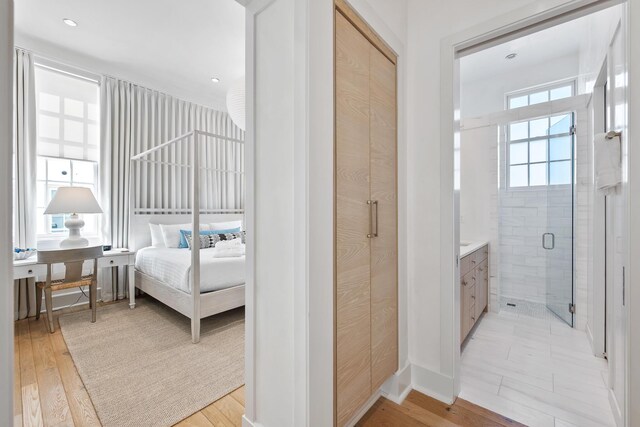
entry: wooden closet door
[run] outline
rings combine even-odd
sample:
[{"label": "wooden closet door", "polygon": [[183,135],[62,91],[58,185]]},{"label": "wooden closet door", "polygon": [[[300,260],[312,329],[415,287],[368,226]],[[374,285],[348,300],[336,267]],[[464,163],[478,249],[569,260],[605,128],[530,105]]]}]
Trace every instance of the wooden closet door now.
[{"label": "wooden closet door", "polygon": [[396,114],[396,66],[375,47],[370,45],[370,150],[371,198],[374,202],[373,218],[377,225],[377,235],[371,239],[371,294],[372,388],[377,390],[397,369],[398,362],[397,261],[398,257],[397,242],[397,149],[396,137],[397,133]]},{"label": "wooden closet door", "polygon": [[370,253],[369,224],[369,160],[370,120],[369,116],[370,44],[354,26],[336,11],[336,145],[335,149],[336,223],[336,289],[335,294],[336,302],[336,420],[338,425],[343,426],[368,399],[371,393]]}]

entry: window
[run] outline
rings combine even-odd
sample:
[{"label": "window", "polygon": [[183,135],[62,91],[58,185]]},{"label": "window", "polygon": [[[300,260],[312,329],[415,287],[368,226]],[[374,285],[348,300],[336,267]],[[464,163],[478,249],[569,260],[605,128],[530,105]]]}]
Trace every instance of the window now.
[{"label": "window", "polygon": [[[38,157],[37,186],[37,210],[38,228],[37,232],[39,236],[55,236],[66,231],[64,227],[65,215],[44,215],[44,211],[58,188],[62,186],[81,186],[90,188],[97,196],[99,145],[99,86],[96,81],[44,66],[36,66],[35,73],[37,120],[37,151]],[[98,215],[86,215],[83,235],[98,235]]]},{"label": "window", "polygon": [[571,184],[573,173],[573,132],[574,118],[573,113],[547,117],[527,121],[510,123],[507,129],[508,137],[507,149],[508,169],[508,186],[512,188]]},{"label": "window", "polygon": [[575,81],[561,83],[524,91],[522,91],[507,95],[507,109],[519,108],[546,102],[562,99],[574,96],[575,90]]}]

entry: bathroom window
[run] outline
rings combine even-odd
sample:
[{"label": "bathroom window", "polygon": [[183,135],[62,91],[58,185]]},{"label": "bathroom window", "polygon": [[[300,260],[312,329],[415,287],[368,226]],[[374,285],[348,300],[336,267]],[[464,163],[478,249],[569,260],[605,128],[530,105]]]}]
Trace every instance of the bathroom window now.
[{"label": "bathroom window", "polygon": [[542,103],[572,97],[575,93],[575,81],[571,81],[555,84],[524,91],[520,91],[506,95],[506,102],[507,109],[519,108]]},{"label": "bathroom window", "polygon": [[508,173],[507,175],[509,188],[533,187],[552,185],[562,185],[571,184],[573,175],[573,140],[574,118],[573,113],[568,113],[519,122],[510,123],[507,128],[508,141],[507,148]]}]

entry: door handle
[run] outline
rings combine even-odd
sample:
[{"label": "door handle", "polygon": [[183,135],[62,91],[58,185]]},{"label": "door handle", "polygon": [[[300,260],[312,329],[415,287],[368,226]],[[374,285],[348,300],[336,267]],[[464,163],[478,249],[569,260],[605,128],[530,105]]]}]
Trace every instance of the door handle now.
[{"label": "door handle", "polygon": [[373,211],[372,213],[373,207],[373,201],[371,200],[367,200],[367,204],[369,208],[369,232],[366,237],[370,239],[375,236],[373,236]]},{"label": "door handle", "polygon": [[[542,247],[547,250],[553,250],[555,247],[555,237],[554,233],[544,233],[542,236]],[[547,248],[546,241],[547,241],[546,236],[550,236],[551,238],[551,245],[548,247]]]},{"label": "door handle", "polygon": [[372,202],[372,204],[374,211],[375,215],[375,219],[374,223],[375,227],[373,233],[373,237],[378,237],[378,201],[376,200]]}]

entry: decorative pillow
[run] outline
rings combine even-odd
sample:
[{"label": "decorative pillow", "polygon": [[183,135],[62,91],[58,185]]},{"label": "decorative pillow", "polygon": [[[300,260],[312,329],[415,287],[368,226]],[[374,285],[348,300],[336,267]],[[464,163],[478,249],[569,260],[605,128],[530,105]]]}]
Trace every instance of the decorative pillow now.
[{"label": "decorative pillow", "polygon": [[208,224],[210,230],[222,230],[235,229],[237,228],[241,230],[242,228],[242,222],[241,220],[237,220],[235,221],[221,222]]},{"label": "decorative pillow", "polygon": [[[201,249],[211,248],[215,247],[216,243],[222,241],[226,241],[236,239],[242,239],[242,243],[245,243],[245,232],[226,233],[220,234],[212,233],[210,232],[205,234],[201,232],[199,235]],[[185,234],[185,236],[190,250],[192,247],[192,233]]]},{"label": "decorative pillow", "polygon": [[[191,230],[191,224],[187,223],[188,224],[160,224],[160,228],[161,228],[165,245],[168,248],[176,248],[180,247],[181,235],[180,230]],[[210,228],[208,224],[200,224],[200,230],[209,230]],[[187,247],[185,241],[185,248]]]},{"label": "decorative pillow", "polygon": [[[215,234],[228,233],[239,232],[241,231],[239,227],[238,228],[215,230],[207,228],[202,228],[211,226],[208,224],[202,224],[200,232],[202,234]],[[180,242],[178,248],[188,248],[189,246],[186,239],[186,233],[191,234],[191,228],[184,230],[180,229]]]},{"label": "decorative pillow", "polygon": [[155,224],[149,223],[150,232],[151,236],[151,246],[158,248],[164,248],[165,244],[164,239],[161,228],[159,224]]}]

